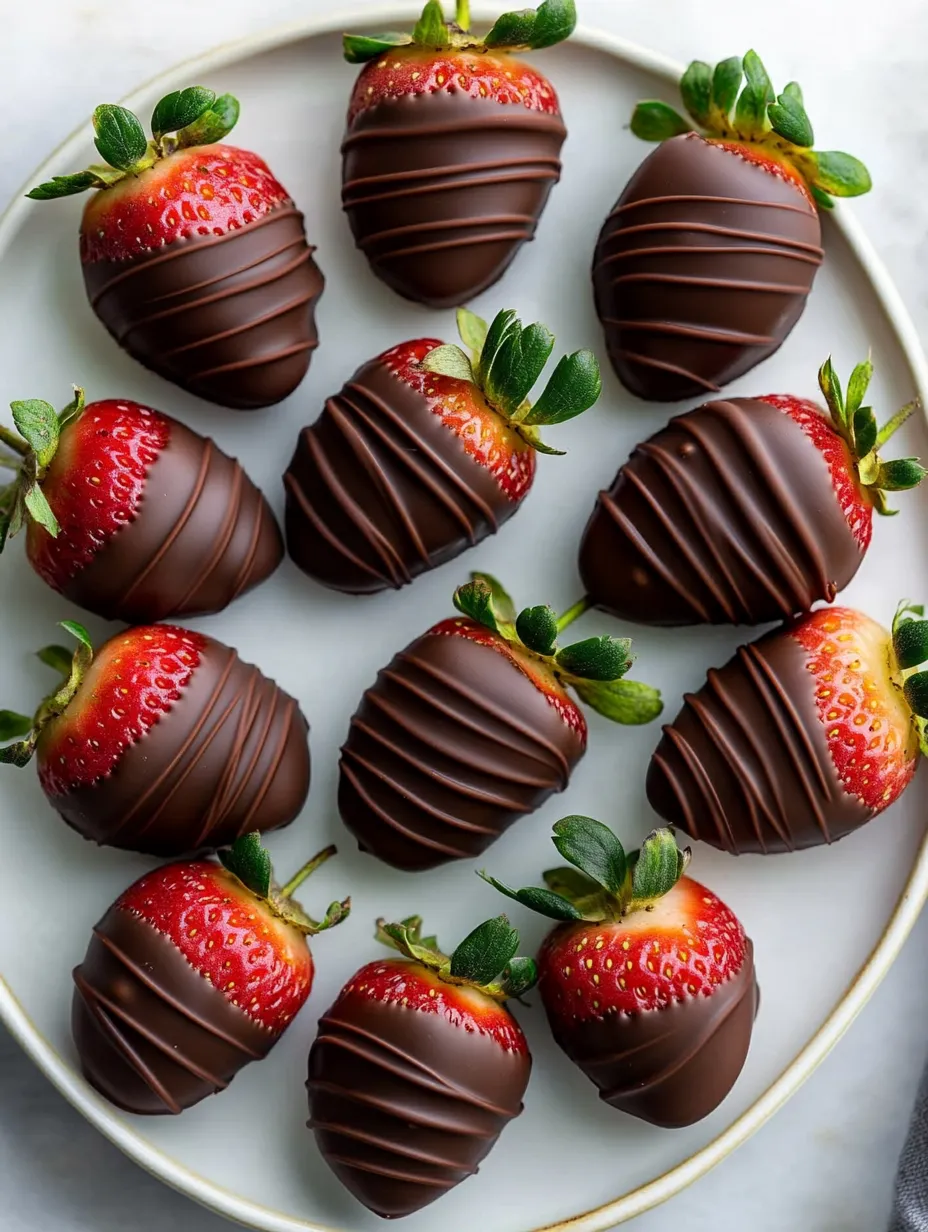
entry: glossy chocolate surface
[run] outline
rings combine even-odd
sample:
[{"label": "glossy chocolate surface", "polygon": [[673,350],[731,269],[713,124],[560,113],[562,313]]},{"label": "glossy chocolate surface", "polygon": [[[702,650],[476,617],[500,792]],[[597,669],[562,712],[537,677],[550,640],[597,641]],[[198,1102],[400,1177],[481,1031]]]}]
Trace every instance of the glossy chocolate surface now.
[{"label": "glossy chocolate surface", "polygon": [[[48,799],[64,820],[83,836],[101,844],[168,858],[230,845],[241,835],[254,830],[269,831],[286,826],[299,813],[308,795],[310,772],[307,723],[296,701],[225,644],[206,637],[200,661],[182,695],[142,738],[127,748],[108,777]],[[44,754],[41,740],[38,751],[40,768]]]},{"label": "glossy chocolate surface", "polygon": [[75,603],[108,619],[143,625],[173,618],[216,613],[270,576],[283,558],[283,537],[268,503],[238,463],[209,440],[171,419],[169,441],[148,471],[141,503],[133,520],[118,531],[68,583],[63,593]]},{"label": "glossy chocolate surface", "polygon": [[553,793],[564,789],[585,748],[581,739],[524,674],[496,650],[458,636],[429,633],[416,640],[381,671],[353,717],[340,762],[339,807],[343,822],[358,840],[361,849],[400,869],[419,870],[478,856],[514,822],[537,809]]},{"label": "glossy chocolate surface", "polygon": [[556,1013],[548,1015],[555,1041],[600,1090],[600,1098],[611,1106],[662,1128],[681,1128],[695,1123],[711,1113],[727,1096],[743,1068],[750,1043],[759,997],[756,981],[751,941],[747,941],[745,959],[736,975],[714,989],[711,996],[700,996],[632,1016],[621,1012],[564,1029]]},{"label": "glossy chocolate surface", "polygon": [[579,568],[585,588],[598,606],[626,620],[655,625],[716,624],[755,624],[782,619],[809,609],[817,600],[830,600],[852,580],[864,557],[836,498],[827,462],[799,425],[782,411],[758,399],[714,401],[670,421],[668,426],[637,447],[608,490],[601,492],[580,546]]},{"label": "glossy chocolate surface", "polygon": [[75,988],[72,1005],[72,1032],[84,1076],[103,1096],[122,1109],[140,1115],[176,1114],[226,1087],[241,1067],[266,1055],[278,1037],[228,1001],[219,990],[195,971],[172,942],[146,921],[128,911],[113,906],[95,928],[83,963],[73,971]]},{"label": "glossy chocolate surface", "polygon": [[808,653],[791,635],[777,631],[741,648],[721,670],[709,670],[706,684],[695,694],[685,694],[683,709],[664,731],[647,773],[647,796],[656,813],[691,837],[732,853],[793,851],[836,841],[866,823],[874,814],[864,802],[844,789],[829,752],[825,730],[817,712],[814,681],[806,668]]},{"label": "glossy chocolate surface", "polygon": [[462,439],[433,413],[424,397],[396,376],[378,358],[362,366],[337,396],[329,399],[319,420],[303,430],[284,480],[287,499],[285,520],[288,553],[303,571],[326,586],[350,593],[370,593],[403,586],[425,571],[447,561],[496,531],[520,506],[505,494],[496,478],[466,452]]},{"label": "glossy chocolate surface", "polygon": [[342,995],[322,1018],[309,1060],[310,1123],[321,1153],[340,1180],[367,1208],[386,1218],[403,1217],[427,1205],[477,1171],[507,1123],[520,1114],[532,1064],[526,1053],[507,1051],[492,1037],[468,1031],[442,1017],[392,1003]]},{"label": "glossy chocolate surface", "polygon": [[98,261],[83,264],[85,286],[92,306],[116,341],[145,366],[194,394],[224,406],[246,411],[280,402],[302,382],[318,340],[313,310],[325,284],[305,238],[302,214],[288,201],[243,227],[218,236],[182,237],[161,249],[123,261]]},{"label": "glossy chocolate surface", "polygon": [[819,217],[814,205],[793,182],[691,133],[664,141],[638,168],[603,227],[594,256],[593,279],[597,312],[604,327],[608,354],[618,377],[631,392],[648,400],[671,401],[713,393],[775,352],[799,319],[823,255]]},{"label": "glossy chocolate surface", "polygon": [[560,151],[567,132],[559,116],[445,90],[383,102],[361,112],[349,126],[343,145],[343,202],[357,246],[367,257],[375,274],[401,295],[435,308],[461,305],[500,279],[521,245],[532,238],[549,193],[561,174]]}]

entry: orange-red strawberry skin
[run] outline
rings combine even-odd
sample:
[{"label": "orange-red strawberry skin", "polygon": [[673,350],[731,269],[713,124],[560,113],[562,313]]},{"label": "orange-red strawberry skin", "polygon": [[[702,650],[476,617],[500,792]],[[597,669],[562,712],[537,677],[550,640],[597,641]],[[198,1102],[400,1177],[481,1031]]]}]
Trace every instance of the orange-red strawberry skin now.
[{"label": "orange-red strawberry skin", "polygon": [[216,863],[198,861],[168,865],[141,878],[124,893],[115,906],[145,920],[173,943],[196,972],[211,983],[225,998],[276,1035],[283,1031],[303,1005],[311,991],[314,969],[308,945],[300,932],[280,919],[236,878]]},{"label": "orange-red strawberry skin", "polygon": [[371,962],[362,968],[342,990],[336,1004],[358,1000],[368,1000],[404,1006],[423,1014],[431,1014],[466,1033],[474,1033],[491,1037],[506,1051],[528,1055],[528,1049],[524,1034],[516,1021],[499,1002],[472,986],[450,984],[440,979],[438,975],[424,966],[406,959],[397,958]]},{"label": "orange-red strawberry skin", "polygon": [[463,93],[477,99],[490,99],[501,105],[520,106],[554,115],[560,115],[558,98],[549,81],[529,65],[505,54],[466,52],[442,52],[424,48],[399,47],[371,61],[360,72],[350,102],[348,118],[349,124],[363,111],[376,105],[410,96],[442,92]]},{"label": "orange-red strawberry skin", "polygon": [[84,211],[80,241],[82,262],[121,261],[162,247],[184,237],[219,236],[250,224],[290,198],[288,193],[272,174],[264,161],[252,152],[216,143],[177,151],[145,171],[92,194]]},{"label": "orange-red strawberry skin", "polygon": [[38,747],[38,769],[41,785],[49,796],[63,795],[78,787],[87,786],[112,774],[125,750],[143,737],[176,703],[198,667],[206,641],[200,634],[171,625],[137,627],[116,635],[98,651],[78,691],[63,714],[47,724],[40,735]]},{"label": "orange-red strawberry skin", "polygon": [[121,528],[133,520],[139,508],[149,470],[170,439],[170,422],[160,413],[130,401],[108,400],[88,404],[81,416],[64,430],[57,451],[42,482],[42,490],[60,526],[57,538],[31,520],[27,532],[27,554],[37,573],[55,590],[62,591],[67,584]]},{"label": "orange-red strawberry skin", "polygon": [[918,738],[914,719],[893,676],[895,669],[889,633],[864,614],[844,607],[831,607],[808,614],[792,627],[789,634],[809,653],[807,663],[819,718],[825,730],[830,754],[846,791],[857,796],[877,813],[899,797],[913,777],[918,759]]},{"label": "orange-red strawberry skin", "polygon": [[729,152],[793,185],[815,209],[815,203],[804,177],[793,164],[779,157],[770,149],[762,145],[714,138],[705,138],[708,142]]},{"label": "orange-red strawberry skin", "polygon": [[431,373],[422,366],[422,360],[442,342],[427,338],[403,343],[384,353],[379,359],[390,372],[427,400],[429,408],[449,430],[459,437],[467,454],[494,476],[504,493],[516,504],[523,499],[533,483],[535,472],[535,449],[491,407],[476,386],[467,381]]},{"label": "orange-red strawberry skin", "polygon": [[545,664],[528,651],[520,651],[494,632],[470,618],[453,617],[440,622],[429,630],[430,635],[462,637],[493,649],[530,680],[557,712],[565,723],[586,743],[588,731],[586,722],[582,712]]},{"label": "orange-red strawberry skin", "polygon": [[546,937],[539,959],[540,972],[539,987],[547,1013],[568,1031],[571,1024],[593,1021],[617,1013],[633,1015],[712,995],[716,988],[736,976],[743,964],[749,947],[743,928],[734,913],[712,892],[691,878],[684,878],[649,911],[639,910],[616,922],[562,924]]},{"label": "orange-red strawberry skin", "polygon": [[822,409],[812,401],[788,395],[768,395],[758,399],[783,411],[800,427],[827,463],[834,490],[849,527],[862,551],[866,552],[872,537],[873,506],[865,489],[858,483],[856,466],[846,443],[832,426]]}]

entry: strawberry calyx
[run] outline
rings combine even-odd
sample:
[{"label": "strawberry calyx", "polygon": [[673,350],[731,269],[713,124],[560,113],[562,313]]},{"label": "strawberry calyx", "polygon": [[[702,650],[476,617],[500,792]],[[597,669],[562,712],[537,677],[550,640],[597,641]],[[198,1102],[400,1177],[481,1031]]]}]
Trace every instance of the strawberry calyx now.
[{"label": "strawberry calyx", "polygon": [[659,690],[641,682],[623,680],[634,661],[630,639],[605,636],[591,637],[559,649],[558,636],[591,606],[588,598],[583,598],[559,616],[548,605],[527,608],[517,614],[512,599],[497,579],[486,573],[472,573],[470,582],[456,589],[453,600],[457,610],[492,632],[518,652],[535,660],[562,686],[572,688],[583,701],[605,717],[624,725],[639,725],[652,721],[663,710]]},{"label": "strawberry calyx", "polygon": [[690,849],[679,850],[671,828],[656,829],[649,834],[637,851],[626,853],[617,836],[605,825],[589,817],[574,815],[560,819],[553,827],[553,842],[561,856],[570,864],[543,872],[544,887],[511,888],[482,870],[477,874],[500,892],[543,916],[559,921],[598,923],[623,919],[633,912],[652,910],[659,899],[670,892],[684,874],[691,857]]},{"label": "strawberry calyx", "polygon": [[902,688],[905,699],[915,718],[922,753],[928,754],[928,669],[928,622],[925,618],[925,607],[905,600],[899,604],[892,625],[892,652],[895,659],[894,681]]},{"label": "strawberry calyx", "polygon": [[813,151],[814,132],[804,106],[800,84],[791,81],[780,95],[776,95],[764,65],[753,49],[743,57],[731,57],[713,67],[702,61],[693,61],[680,79],[680,94],[691,121],[662,100],[648,100],[638,103],[631,119],[631,131],[644,140],[659,142],[694,130],[711,140],[748,148],[798,175],[819,207],[833,208],[832,197],[853,197],[869,192],[872,180],[863,162],[841,151]]},{"label": "strawberry calyx", "polygon": [[218,857],[223,866],[277,918],[304,936],[314,936],[339,924],[350,915],[351,898],[330,903],[321,922],[314,920],[292,896],[303,882],[337,852],[336,846],[331,845],[313,857],[288,881],[281,887],[274,879],[270,855],[263,845],[259,833],[255,832],[241,836],[229,850],[219,852]]},{"label": "strawberry calyx", "polygon": [[211,90],[197,85],[169,93],[157,103],[151,117],[151,138],[147,137],[139,118],[126,108],[115,104],[102,104],[95,109],[92,118],[96,148],[104,161],[79,172],[52,178],[29,191],[26,196],[34,200],[49,200],[80,193],[92,188],[106,188],[131,176],[137,176],[177,150],[220,142],[238,122],[239,101],[229,94],[218,96]]},{"label": "strawberry calyx", "polygon": [[563,453],[542,443],[539,427],[566,422],[591,408],[600,398],[602,383],[598,362],[592,351],[584,349],[562,357],[534,406],[528,399],[552,353],[556,337],[539,322],[524,328],[514,310],[501,310],[490,325],[467,308],[457,309],[458,331],[470,354],[455,344],[443,344],[430,351],[421,362],[423,368],[432,373],[474,384],[491,408],[536,451],[557,456]]},{"label": "strawberry calyx", "polygon": [[375,939],[431,971],[444,983],[471,987],[501,1003],[510,997],[518,999],[536,983],[538,972],[533,959],[516,955],[520,944],[519,933],[512,927],[504,914],[478,925],[449,956],[440,950],[436,936],[422,938],[422,917],[414,916],[393,924],[378,918]]},{"label": "strawberry calyx", "polygon": [[484,36],[479,37],[470,32],[470,0],[456,0],[455,20],[447,22],[441,0],[428,0],[412,33],[390,32],[368,35],[345,35],[343,39],[344,58],[350,63],[359,64],[372,60],[395,48],[415,46],[436,51],[518,51],[542,49],[567,39],[573,33],[577,19],[575,0],[545,0],[536,8],[504,13]]},{"label": "strawberry calyx", "polygon": [[0,468],[12,471],[15,477],[12,482],[0,488],[0,553],[7,541],[18,533],[29,519],[42,526],[55,538],[59,533],[59,524],[42,491],[41,484],[57,451],[61,435],[65,428],[81,416],[85,407],[84,390],[75,386],[73,400],[59,413],[49,403],[36,399],[10,403],[14,422],[20,436],[0,423],[0,443],[12,452],[0,451]]},{"label": "strawberry calyx", "polygon": [[42,649],[37,654],[41,661],[64,676],[63,684],[45,698],[32,718],[4,710],[0,711],[0,741],[15,741],[0,749],[0,764],[10,764],[21,768],[27,765],[33,756],[42,729],[52,720],[63,714],[77,692],[93,660],[93,647],[87,630],[76,622],[65,620],[59,624],[78,641],[73,654],[64,647],[53,645]]},{"label": "strawberry calyx", "polygon": [[904,458],[883,462],[878,452],[919,406],[917,399],[906,404],[880,428],[872,408],[862,404],[874,370],[869,359],[854,368],[845,394],[829,356],[819,371],[819,385],[827,403],[833,426],[846,443],[854,461],[860,486],[865,489],[876,511],[883,515],[893,515],[898,511],[887,507],[886,492],[912,489],[917,486],[928,473],[915,458]]}]

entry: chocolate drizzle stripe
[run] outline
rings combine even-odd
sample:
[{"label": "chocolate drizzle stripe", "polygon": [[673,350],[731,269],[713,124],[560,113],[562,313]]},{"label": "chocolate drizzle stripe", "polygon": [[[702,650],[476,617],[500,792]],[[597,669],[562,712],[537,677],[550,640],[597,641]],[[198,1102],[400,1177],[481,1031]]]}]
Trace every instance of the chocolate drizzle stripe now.
[{"label": "chocolate drizzle stripe", "polygon": [[[362,185],[377,186],[391,184],[421,181],[430,181],[433,177],[444,178],[467,176],[466,184],[503,182],[510,177],[489,177],[483,180],[474,181],[467,173],[471,167],[463,168],[459,163],[446,166],[437,166],[411,170],[397,171],[357,178],[343,188],[344,192]],[[558,158],[544,159],[527,157],[483,162],[478,165],[482,171],[499,170],[509,172],[518,167],[535,167],[540,163],[550,162],[556,173],[560,163]],[[428,184],[429,189],[440,190],[441,186]],[[458,187],[458,184],[447,184],[448,188]]]},{"label": "chocolate drizzle stripe", "polygon": [[[195,376],[197,380],[249,369],[265,367],[308,351],[312,353],[318,346],[318,338],[311,338],[264,354],[242,358],[198,372]],[[255,320],[254,325],[258,325],[262,322]]]},{"label": "chocolate drizzle stripe", "polygon": [[[358,1089],[350,1090],[340,1087],[319,1078],[307,1080],[307,1088],[311,1091],[325,1091],[356,1103],[376,1109],[382,1113],[391,1114],[395,1111],[388,1100],[378,1098],[369,1091]],[[408,1125],[434,1130],[462,1133],[474,1137],[487,1138],[496,1136],[491,1132],[469,1126],[462,1130],[458,1124],[452,1125],[448,1119],[436,1117],[404,1108],[403,1119]],[[364,1051],[357,1049],[355,1054],[376,1065],[379,1064],[375,1056],[370,1056]],[[394,1070],[394,1074],[409,1083],[409,1077],[405,1070]],[[336,1045],[342,1042],[330,1033],[326,1038],[329,1045]],[[442,1094],[450,1097],[450,1093],[442,1091]],[[391,1172],[386,1175],[401,1175]]]},{"label": "chocolate drizzle stripe", "polygon": [[315,510],[305,489],[299,482],[291,470],[284,475],[285,487],[297,504],[302,515],[310,522],[312,529],[322,536],[333,550],[348,561],[353,566],[367,576],[377,579],[387,585],[391,585],[391,579],[386,575],[367,562],[363,560],[339,539]]},{"label": "chocolate drizzle stripe", "polygon": [[[609,216],[610,220],[638,208],[650,208],[656,205],[671,203],[694,203],[743,207],[746,201],[740,197],[723,196],[722,195],[692,194],[662,194],[650,197],[644,197],[629,201],[620,201]],[[749,203],[752,208],[792,212],[805,216],[808,214],[808,206],[779,201],[770,201],[759,199],[751,199]]]},{"label": "chocolate drizzle stripe", "polygon": [[733,329],[715,330],[692,323],[646,319],[634,320],[626,320],[603,316],[602,323],[628,330],[695,338],[717,342],[748,346],[757,345],[766,345],[776,340],[772,336],[756,335]]},{"label": "chocolate drizzle stripe", "polygon": [[807,296],[812,288],[782,283],[765,283],[717,277],[691,276],[653,271],[647,271],[621,275],[613,280],[616,285],[626,283],[660,283],[704,287],[715,287],[733,291]]},{"label": "chocolate drizzle stripe", "polygon": [[[524,184],[530,185],[549,180],[553,183],[559,178],[559,171],[548,174],[544,172],[515,172],[504,175],[474,176],[459,168],[460,177],[435,184],[426,182],[405,188],[399,188],[364,196],[359,202],[353,203],[345,201],[345,209],[350,208],[352,204],[362,204],[366,206],[392,202],[405,198],[427,197],[454,190],[481,188],[493,188]],[[476,220],[455,220],[455,225],[478,225]],[[395,176],[383,177],[392,180]],[[534,163],[539,160],[525,160]],[[363,247],[360,240],[358,246]]]},{"label": "chocolate drizzle stripe", "polygon": [[[599,263],[600,267],[608,266],[623,260],[633,260],[646,256],[666,256],[677,260],[682,255],[724,255],[727,260],[734,257],[753,256],[769,256],[771,251],[769,246],[739,245],[735,247],[728,245],[679,245],[644,247],[638,246],[613,253],[603,257]],[[780,255],[787,255],[792,258],[818,267],[822,262],[822,257],[792,251]],[[804,293],[808,295],[808,289],[804,288]]]},{"label": "chocolate drizzle stripe", "polygon": [[653,221],[623,228],[614,234],[613,239],[626,238],[633,235],[649,233],[688,232],[724,236],[734,239],[753,241],[768,245],[771,250],[776,250],[776,255],[792,258],[800,254],[810,254],[817,257],[820,264],[824,257],[824,250],[817,245],[794,239],[754,230],[748,230],[707,223],[667,221]]},{"label": "chocolate drizzle stripe", "polygon": [[694,383],[706,392],[719,392],[720,386],[688,368],[651,356],[647,356],[624,347],[616,346],[613,350],[614,354],[619,355],[637,365],[681,376]]},{"label": "chocolate drizzle stripe", "polygon": [[[248,547],[242,558],[240,569],[232,588],[233,598],[239,597],[248,585],[249,578],[258,561],[262,539],[273,520],[269,507],[262,501],[257,514],[254,518],[252,532]],[[235,523],[229,522],[234,527],[238,527],[238,517]],[[218,569],[220,562],[218,558],[214,567]],[[231,532],[228,540],[231,544]]]},{"label": "chocolate drizzle stripe", "polygon": [[[469,109],[453,119],[447,118],[431,123],[423,123],[421,117],[416,121],[415,134],[420,139],[434,136],[445,137],[464,132],[474,132],[481,136],[495,129],[504,129],[509,132],[522,130],[534,133],[540,127],[558,131],[564,127],[560,117],[526,109],[521,114],[510,109],[503,110],[497,105],[487,107],[468,99],[465,104]],[[342,147],[343,153],[358,144],[379,142],[386,139],[406,140],[410,136],[408,127],[400,125],[393,128],[382,126],[369,129],[356,129],[348,133],[344,139]],[[515,113],[519,118],[513,119]]]},{"label": "chocolate drizzle stripe", "polygon": [[530,227],[517,230],[488,232],[469,236],[459,236],[439,241],[411,245],[401,248],[394,248],[388,253],[382,253],[379,258],[381,261],[398,259],[421,255],[488,244],[497,244],[513,242],[523,242],[530,237]]},{"label": "chocolate drizzle stripe", "polygon": [[[459,1175],[453,1178],[441,1177],[430,1177],[416,1174],[404,1168],[394,1168],[355,1156],[349,1156],[329,1151],[326,1157],[331,1161],[337,1162],[343,1167],[353,1170],[373,1174],[401,1182],[446,1191],[456,1186],[463,1177]],[[334,1132],[338,1134],[337,1128]]]},{"label": "chocolate drizzle stripe", "polygon": [[[299,295],[275,306],[264,313],[256,316],[251,320],[204,336],[176,347],[165,350],[165,356],[171,358],[181,355],[186,355],[200,348],[243,335],[253,328],[265,325],[278,318],[288,315],[316,298],[315,294],[306,290]],[[301,263],[309,259],[309,253],[301,255]],[[246,290],[252,288],[239,288]]]},{"label": "chocolate drizzle stripe", "polygon": [[[386,238],[392,238],[399,235],[422,234],[446,229],[446,223],[442,221],[397,227],[366,236],[361,248]],[[522,226],[533,225],[533,219],[528,215],[499,215],[462,221],[459,225],[464,229],[470,227],[516,225]]]},{"label": "chocolate drizzle stripe", "polygon": [[[392,1152],[407,1159],[437,1167],[452,1168],[474,1175],[479,1170],[476,1165],[469,1169],[462,1169],[458,1161],[442,1157],[435,1152],[410,1147],[395,1136],[381,1136],[360,1128],[348,1126],[340,1122],[311,1119],[306,1124],[311,1129],[328,1131],[349,1139],[383,1150]],[[381,1174],[408,1179],[406,1172],[400,1172],[393,1170],[384,1170]],[[357,1166],[354,1162],[346,1157],[332,1156],[349,1167]],[[449,1182],[448,1187],[452,1187],[456,1182]],[[427,1181],[423,1178],[423,1183],[432,1183]]]},{"label": "chocolate drizzle stripe", "polygon": [[[305,238],[295,235],[292,239],[274,249],[268,254],[264,253],[238,264],[233,273],[240,275],[263,264],[269,255],[273,257],[280,256],[291,248],[299,247],[302,251],[298,260],[294,260],[288,268],[291,272],[312,258],[316,248],[305,243]],[[192,292],[201,291],[225,281],[229,274],[225,272],[219,272],[185,287],[153,296],[148,302],[154,304],[166,302]]]}]

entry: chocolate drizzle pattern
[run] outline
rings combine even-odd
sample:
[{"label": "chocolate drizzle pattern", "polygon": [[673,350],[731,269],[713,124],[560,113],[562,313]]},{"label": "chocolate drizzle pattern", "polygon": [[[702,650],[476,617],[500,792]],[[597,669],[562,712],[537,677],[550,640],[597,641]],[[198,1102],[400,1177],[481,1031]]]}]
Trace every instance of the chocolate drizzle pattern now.
[{"label": "chocolate drizzle pattern", "polygon": [[524,674],[493,649],[461,637],[429,632],[400,653],[381,671],[353,717],[340,762],[339,807],[343,820],[362,848],[395,867],[410,870],[428,869],[453,860],[477,857],[520,817],[535,811],[552,793],[563,790],[584,751],[583,741]]},{"label": "chocolate drizzle pattern", "polygon": [[352,593],[370,593],[403,586],[425,571],[447,561],[494,532],[518,509],[491,473],[467,454],[462,440],[430,410],[427,399],[396,376],[379,359],[362,366],[336,397],[330,398],[317,422],[303,430],[284,480],[287,495],[286,526],[288,553],[305,573],[331,588]]},{"label": "chocolate drizzle pattern", "polygon": [[491,1037],[465,1030],[441,1017],[389,1003],[342,995],[322,1018],[309,1060],[310,1124],[323,1157],[345,1186],[368,1208],[386,1218],[402,1217],[420,1209],[475,1173],[508,1122],[520,1114],[532,1064],[526,1053],[506,1050]]},{"label": "chocolate drizzle pattern", "polygon": [[64,595],[79,605],[108,619],[143,625],[172,618],[216,613],[270,576],[283,558],[283,538],[269,505],[237,461],[224,454],[213,442],[171,419],[169,442],[148,471],[141,503],[133,520],[118,531],[64,587]]},{"label": "chocolate drizzle pattern", "polygon": [[685,694],[683,707],[672,724],[666,726],[647,773],[647,794],[651,805],[663,818],[693,838],[736,854],[748,852],[773,853],[796,850],[836,841],[869,821],[874,812],[843,786],[829,752],[825,730],[816,710],[814,682],[807,669],[807,651],[787,632],[776,631],[741,648],[722,669],[709,671],[705,685],[695,694]]},{"label": "chocolate drizzle pattern", "polygon": [[124,909],[112,907],[95,928],[85,957],[73,974],[72,1033],[85,1077],[101,1094],[122,1109],[140,1115],[177,1114],[226,1087],[242,1066],[266,1056],[278,1037],[228,1001],[218,989],[193,970],[173,943],[146,921]]},{"label": "chocolate drizzle pattern", "polygon": [[672,401],[716,391],[776,351],[800,317],[823,255],[819,218],[814,205],[793,182],[691,133],[664,141],[641,165],[603,226],[594,256],[593,279],[597,312],[604,327],[608,354],[619,378],[635,394],[649,400]]},{"label": "chocolate drizzle pattern", "polygon": [[601,492],[581,543],[579,562],[583,583],[597,605],[624,619],[657,626],[704,623],[759,624],[806,611],[818,600],[830,600],[852,580],[864,556],[836,497],[826,461],[796,422],[781,410],[761,400],[714,401],[670,421],[668,426],[637,447],[608,490]]},{"label": "chocolate drizzle pattern", "polygon": [[288,201],[243,227],[218,236],[196,236],[176,240],[164,248],[123,261],[96,261],[83,264],[85,284],[92,306],[118,344],[150,369],[202,398],[236,409],[253,409],[279,402],[297,387],[305,375],[318,340],[313,310],[325,284],[305,237],[302,214]]},{"label": "chocolate drizzle pattern", "polygon": [[436,307],[460,305],[497,281],[524,242],[532,239],[550,190],[560,177],[560,151],[567,133],[560,117],[516,105],[503,106],[491,99],[475,99],[456,91],[441,91],[384,102],[362,111],[350,125],[343,144],[343,202],[356,242],[379,277],[402,296]]},{"label": "chocolate drizzle pattern", "polygon": [[753,960],[753,947],[748,939],[744,961],[737,973],[707,996],[691,998],[633,1016],[621,1012],[584,1023],[571,1022],[569,1032],[561,1031],[556,1012],[548,1015],[555,1041],[600,1090],[600,1098],[609,1105],[660,1127],[677,1128],[693,1124],[712,1112],[728,1094],[745,1064],[759,999]]},{"label": "chocolate drizzle pattern", "polygon": [[[269,831],[288,825],[301,810],[309,791],[310,765],[306,722],[295,700],[253,666],[242,661],[235,650],[207,637],[200,661],[182,695],[145,735],[125,749],[110,776],[49,799],[65,821],[83,836],[98,843],[167,858],[230,845],[241,835],[254,830]],[[44,756],[41,741],[38,750],[40,772]]]}]

